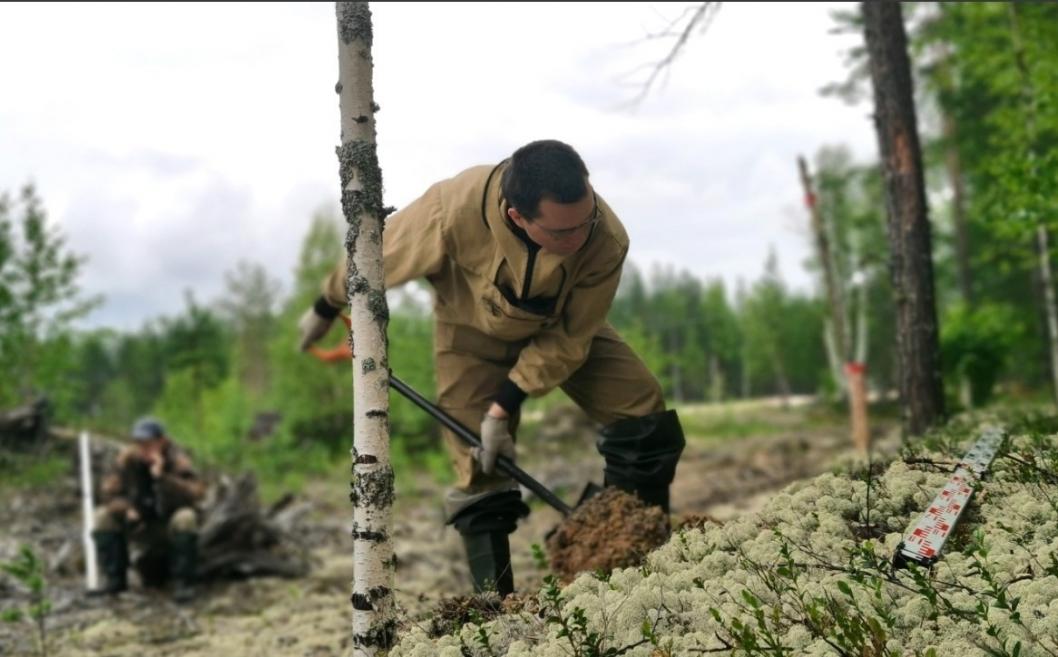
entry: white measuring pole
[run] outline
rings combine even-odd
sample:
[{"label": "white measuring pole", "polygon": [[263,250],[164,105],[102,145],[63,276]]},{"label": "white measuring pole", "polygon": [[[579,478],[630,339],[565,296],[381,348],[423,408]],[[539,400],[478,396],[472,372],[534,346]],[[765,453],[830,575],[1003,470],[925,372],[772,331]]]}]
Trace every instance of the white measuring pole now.
[{"label": "white measuring pole", "polygon": [[911,562],[928,568],[939,559],[943,545],[952,532],[981,478],[987,470],[1004,438],[1004,433],[1001,427],[989,425],[983,428],[980,438],[961,460],[955,472],[931,503],[924,514],[900,543],[894,555],[894,566],[901,567]]},{"label": "white measuring pole", "polygon": [[95,547],[92,535],[94,521],[93,516],[93,492],[91,466],[90,437],[86,431],[82,431],[79,438],[80,462],[83,509],[83,548],[85,557],[86,577],[86,586],[89,591],[98,588],[98,572]]}]

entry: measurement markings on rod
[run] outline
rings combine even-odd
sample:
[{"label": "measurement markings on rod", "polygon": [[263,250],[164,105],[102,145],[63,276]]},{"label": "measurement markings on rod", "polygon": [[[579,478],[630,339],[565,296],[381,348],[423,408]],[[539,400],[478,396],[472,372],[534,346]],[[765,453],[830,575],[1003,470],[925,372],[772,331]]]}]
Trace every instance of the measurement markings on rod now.
[{"label": "measurement markings on rod", "polygon": [[981,437],[964,456],[952,476],[937,495],[919,520],[898,546],[894,558],[894,566],[901,567],[912,561],[921,566],[931,566],[939,557],[945,542],[950,535],[970,500],[976,485],[987,471],[1004,438],[1003,430],[996,426],[987,426],[982,429]]}]

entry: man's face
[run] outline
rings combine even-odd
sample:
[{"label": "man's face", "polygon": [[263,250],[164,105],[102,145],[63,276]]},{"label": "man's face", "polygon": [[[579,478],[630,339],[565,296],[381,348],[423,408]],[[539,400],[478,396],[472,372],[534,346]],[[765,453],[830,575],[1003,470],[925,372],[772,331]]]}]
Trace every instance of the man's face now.
[{"label": "man's face", "polygon": [[573,203],[563,204],[547,198],[541,200],[539,207],[539,215],[531,221],[526,219],[512,207],[508,209],[509,216],[514,223],[525,231],[533,241],[546,251],[563,256],[571,255],[580,249],[586,242],[594,225],[599,221],[599,210],[596,197],[591,187],[583,198]]},{"label": "man's face", "polygon": [[136,445],[139,452],[143,457],[147,458],[161,453],[163,449],[166,439],[163,437],[152,438],[152,439],[136,441]]}]

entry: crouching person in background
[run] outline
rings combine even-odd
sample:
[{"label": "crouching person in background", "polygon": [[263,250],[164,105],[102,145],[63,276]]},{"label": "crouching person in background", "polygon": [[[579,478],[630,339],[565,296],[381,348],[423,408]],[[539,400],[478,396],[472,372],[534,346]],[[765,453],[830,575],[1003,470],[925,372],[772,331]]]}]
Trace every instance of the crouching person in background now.
[{"label": "crouching person in background", "polygon": [[98,593],[116,594],[126,590],[130,540],[142,553],[135,563],[145,585],[158,586],[171,579],[174,583],[174,600],[188,603],[195,595],[194,583],[198,551],[198,517],[195,505],[205,494],[205,485],[195,474],[189,456],[167,437],[163,424],[152,418],[142,418],[134,424],[132,432],[133,443],[120,452],[102,484],[102,505],[95,514],[93,537],[100,567],[106,578],[106,584]]}]

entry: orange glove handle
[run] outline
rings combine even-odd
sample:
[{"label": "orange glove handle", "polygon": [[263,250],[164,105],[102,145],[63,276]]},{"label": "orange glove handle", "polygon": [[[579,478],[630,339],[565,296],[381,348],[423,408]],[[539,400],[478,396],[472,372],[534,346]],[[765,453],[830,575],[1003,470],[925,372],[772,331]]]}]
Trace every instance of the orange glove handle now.
[{"label": "orange glove handle", "polygon": [[[307,351],[321,361],[326,363],[341,362],[346,362],[350,361],[353,355],[352,350],[347,342],[330,349],[324,349],[314,345],[310,346]],[[351,318],[341,313],[339,316],[348,329],[351,327]]]}]

